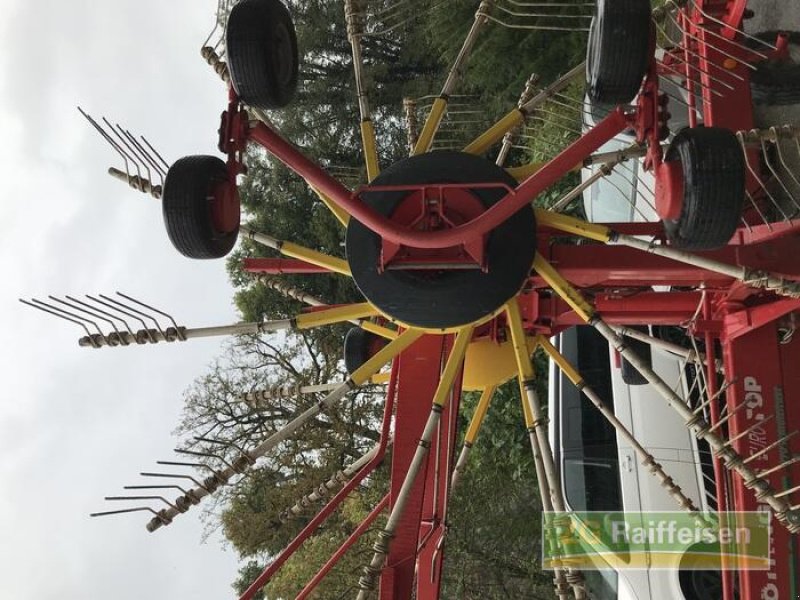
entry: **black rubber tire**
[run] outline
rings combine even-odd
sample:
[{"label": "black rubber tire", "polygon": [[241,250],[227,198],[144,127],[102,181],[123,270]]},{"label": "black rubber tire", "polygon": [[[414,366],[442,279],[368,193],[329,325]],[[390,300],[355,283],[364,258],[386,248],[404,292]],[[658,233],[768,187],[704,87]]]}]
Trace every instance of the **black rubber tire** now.
[{"label": "black rubber tire", "polygon": [[289,104],[295,93],[298,81],[299,65],[296,32],[289,12],[281,0],[242,0],[231,9],[226,32],[226,54],[232,85],[243,102],[253,107],[265,109],[281,108]]},{"label": "black rubber tire", "polygon": [[[785,105],[800,104],[800,62],[794,61],[784,62],[762,61],[755,64],[756,68],[751,75],[751,91],[754,104],[762,106]],[[793,54],[797,55],[800,50],[800,32],[792,31],[787,31],[789,45],[794,48]],[[758,33],[753,36],[773,45],[780,31],[766,31]],[[748,45],[760,52],[765,52],[769,48],[753,40],[748,40]]]},{"label": "black rubber tire", "polygon": [[351,374],[365,363],[368,359],[372,357],[377,350],[384,345],[382,338],[360,327],[353,327],[347,331],[344,341],[344,361],[347,372]]},{"label": "black rubber tire", "polygon": [[[625,384],[635,386],[644,385],[649,382],[624,356],[621,360],[621,378]],[[625,344],[645,361],[648,366],[652,369],[652,356],[651,347],[648,343],[628,337],[625,337]],[[647,326],[634,326],[629,329],[635,329],[644,333],[648,333]]]},{"label": "black rubber tire", "polygon": [[228,171],[225,163],[219,157],[199,155],[181,158],[170,167],[165,182],[162,197],[162,213],[169,239],[177,250],[186,257],[197,259],[210,259],[221,258],[228,254],[235,244],[238,236],[238,224],[235,230],[228,232],[218,231],[214,226],[212,214],[213,190],[216,185],[228,179]]},{"label": "black rubber tire", "polygon": [[631,102],[638,92],[648,68],[650,60],[652,27],[650,0],[598,0],[597,13],[591,23],[587,49],[586,76],[587,94],[593,104],[619,105]]},{"label": "black rubber tire", "polygon": [[745,168],[743,151],[734,133],[726,129],[709,127],[686,128],[675,136],[666,155],[666,161],[677,161],[681,163],[684,185],[682,208],[677,220],[663,220],[666,233],[673,246],[688,250],[710,250],[722,247],[730,240],[739,225],[745,196]]},{"label": "black rubber tire", "polygon": [[[356,285],[365,297],[386,315],[403,323],[423,328],[444,329],[471,323],[492,313],[519,292],[529,275],[536,249],[535,216],[529,204],[488,234],[487,249],[488,273],[477,270],[455,270],[423,273],[414,271],[390,270],[379,273],[377,267],[381,251],[381,238],[354,218],[349,221],[346,238],[347,256]],[[428,153],[399,161],[385,170],[373,181],[373,185],[402,185],[428,183],[474,183],[497,182],[516,188],[516,182],[504,170],[484,158],[453,151],[442,151]],[[407,192],[365,192],[361,198],[382,214],[390,216]],[[503,188],[485,188],[472,191],[488,209],[507,193]]]}]

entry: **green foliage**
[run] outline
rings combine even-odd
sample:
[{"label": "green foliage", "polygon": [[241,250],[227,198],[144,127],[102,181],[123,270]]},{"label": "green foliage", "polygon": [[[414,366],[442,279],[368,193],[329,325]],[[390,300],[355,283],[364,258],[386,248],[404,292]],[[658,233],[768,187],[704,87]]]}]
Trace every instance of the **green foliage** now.
[{"label": "green foliage", "polygon": [[[549,597],[549,577],[538,570],[540,511],[538,485],[515,382],[499,389],[450,509],[443,598],[485,599]],[[211,519],[220,524],[226,537],[245,562],[233,587],[240,593],[309,521],[320,505],[309,506],[284,523],[280,515],[374,445],[382,403],[373,389],[352,396],[303,429],[303,435],[286,442],[257,465],[250,476],[221,492]],[[275,399],[258,412],[243,405],[239,394],[282,384],[326,383],[341,378],[341,345],[345,327],[329,327],[298,334],[236,340],[217,363],[187,391],[184,419],[177,432],[187,437],[209,432],[242,448],[261,441],[320,399],[313,396]],[[341,0],[290,0],[302,53],[300,90],[293,105],[271,116],[285,136],[330,171],[345,171],[359,181],[364,179],[352,65]],[[473,21],[478,0],[413,0],[414,18],[381,37],[364,37],[365,76],[383,165],[407,154],[402,98],[438,93]],[[495,119],[514,107],[529,75],[536,71],[543,86],[584,58],[586,33],[509,30],[490,23],[479,38],[458,93],[474,95],[475,103],[486,108],[486,118]],[[251,149],[247,157],[248,171],[240,188],[245,221],[252,229],[343,258],[344,229],[300,178],[260,150]],[[287,563],[259,598],[292,598],[387,492],[387,473],[381,471],[372,475]],[[244,321],[294,317],[304,306],[270,287],[270,279],[241,272],[243,257],[278,257],[277,252],[245,240],[227,261],[228,272],[235,289],[234,301]],[[581,86],[574,86],[560,103],[550,101],[525,130],[527,149],[511,158],[516,163],[549,159],[571,142],[580,130]],[[314,598],[331,599],[352,594],[362,566],[369,561],[375,532],[368,532],[323,582]],[[322,274],[311,276],[281,276],[279,281],[331,304],[362,301],[350,278]],[[577,174],[571,174],[535,200],[538,206],[549,206],[576,183]],[[458,425],[461,438],[478,398],[466,396]],[[541,398],[545,398],[546,360],[537,354]],[[370,7],[392,6],[395,0],[369,2]],[[373,24],[377,29],[391,25],[388,21]]]}]

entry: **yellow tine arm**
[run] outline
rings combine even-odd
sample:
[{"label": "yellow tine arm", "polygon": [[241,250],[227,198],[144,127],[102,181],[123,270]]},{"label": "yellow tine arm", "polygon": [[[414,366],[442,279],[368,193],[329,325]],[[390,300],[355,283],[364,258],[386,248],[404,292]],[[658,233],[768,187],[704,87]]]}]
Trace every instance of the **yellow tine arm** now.
[{"label": "yellow tine arm", "polygon": [[378,315],[377,309],[369,303],[365,303],[353,304],[301,314],[295,318],[295,324],[298,329],[309,329],[321,326],[348,321],[362,319]]},{"label": "yellow tine arm", "polygon": [[584,321],[589,322],[594,315],[595,311],[594,307],[589,303],[585,299],[580,292],[576,289],[553,268],[538,252],[534,260],[534,269],[564,301],[568,303]]},{"label": "yellow tine arm", "polygon": [[418,330],[410,329],[405,331],[370,358],[360,367],[351,374],[350,379],[354,385],[360,385],[366,382],[382,368],[387,363],[392,360],[422,336],[424,332]]},{"label": "yellow tine arm", "polygon": [[488,151],[490,147],[501,140],[505,134],[524,122],[525,116],[519,109],[515,108],[507,114],[464,148],[465,153],[477,155],[481,155]]},{"label": "yellow tine arm", "polygon": [[479,432],[487,412],[496,389],[496,387],[492,386],[484,389],[482,393],[477,406],[470,422],[465,438],[464,444],[473,444]]},{"label": "yellow tine arm", "polygon": [[589,222],[562,214],[542,209],[535,209],[536,220],[538,225],[549,227],[556,230],[561,231],[597,241],[606,242],[610,242],[614,234],[613,230],[606,226]]}]

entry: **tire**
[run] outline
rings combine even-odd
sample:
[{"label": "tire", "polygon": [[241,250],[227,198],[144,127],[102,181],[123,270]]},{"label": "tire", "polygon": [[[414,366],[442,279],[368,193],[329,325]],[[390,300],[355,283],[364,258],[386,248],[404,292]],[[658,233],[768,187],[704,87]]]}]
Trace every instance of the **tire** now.
[{"label": "tire", "polygon": [[[648,381],[628,360],[622,357],[621,364],[621,376],[624,383],[634,386],[645,385]],[[652,368],[652,356],[651,347],[648,343],[628,337],[625,337],[625,344],[643,359],[650,368]],[[646,326],[629,327],[645,333],[649,332]]]},{"label": "tire", "polygon": [[[791,105],[800,103],[800,32],[783,32],[788,35],[789,51],[794,59],[787,62],[765,61],[757,63],[755,71],[751,75],[751,91],[754,104],[761,106]],[[767,31],[755,34],[755,37],[773,45],[780,31]],[[757,51],[763,52],[769,48],[753,40],[749,40],[748,45]]]},{"label": "tire", "polygon": [[591,22],[587,52],[586,72],[587,94],[593,104],[619,105],[631,102],[638,92],[648,68],[651,56],[651,10],[649,0],[598,0],[597,14]]},{"label": "tire", "polygon": [[226,33],[227,60],[233,87],[243,103],[256,108],[267,109],[281,108],[289,104],[295,93],[298,81],[299,63],[295,28],[288,10],[280,0],[241,0],[230,12]]},{"label": "tire", "polygon": [[676,135],[667,151],[665,160],[669,162],[680,161],[683,178],[683,198],[681,212],[677,220],[664,220],[663,224],[668,237],[674,247],[689,250],[710,250],[722,247],[730,240],[739,225],[745,196],[745,169],[743,151],[734,133],[726,129],[706,127],[683,130]]},{"label": "tire", "polygon": [[[364,296],[384,314],[404,324],[422,328],[441,330],[472,323],[492,313],[517,294],[529,276],[536,249],[535,216],[529,204],[489,233],[486,246],[487,272],[476,269],[415,272],[411,270],[386,270],[382,273],[377,270],[381,254],[381,238],[354,218],[349,221],[346,238],[347,256],[355,283]],[[442,151],[428,153],[399,161],[382,172],[371,184],[377,186],[456,182],[464,184],[494,182],[516,187],[516,182],[501,168],[483,158],[453,151]],[[361,198],[383,215],[391,216],[408,192],[402,191],[364,193]],[[507,192],[500,188],[480,188],[471,192],[487,208],[499,201]]]},{"label": "tire", "polygon": [[200,155],[181,158],[170,167],[165,182],[162,197],[162,213],[168,236],[173,245],[180,253],[189,258],[200,259],[208,259],[221,258],[228,254],[235,244],[238,236],[238,226],[233,230],[228,232],[218,231],[215,225],[212,210],[214,199],[214,189],[218,183],[228,181],[228,171],[225,163],[217,157]]},{"label": "tire", "polygon": [[385,345],[384,340],[378,336],[359,327],[354,327],[348,330],[344,340],[344,361],[347,372],[351,374],[360,367],[382,347]]}]

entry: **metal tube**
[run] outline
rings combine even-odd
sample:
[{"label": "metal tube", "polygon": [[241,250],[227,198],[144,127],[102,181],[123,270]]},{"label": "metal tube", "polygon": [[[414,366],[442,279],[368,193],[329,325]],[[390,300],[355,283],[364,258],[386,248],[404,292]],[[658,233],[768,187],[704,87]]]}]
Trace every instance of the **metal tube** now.
[{"label": "metal tube", "polygon": [[361,538],[380,514],[385,510],[389,503],[390,495],[386,494],[383,498],[328,560],[307,583],[294,600],[305,600],[314,590],[324,578],[354,544],[357,540]]},{"label": "metal tube", "polygon": [[316,164],[267,127],[260,125],[251,130],[251,137],[260,143],[276,157],[317,188],[334,202],[348,211],[351,215],[387,240],[413,247],[426,249],[450,247],[481,236],[495,228],[560,179],[565,172],[579,163],[627,126],[627,118],[621,108],[612,113],[480,216],[463,225],[440,231],[417,231],[401,226],[380,214],[351,193]]}]

